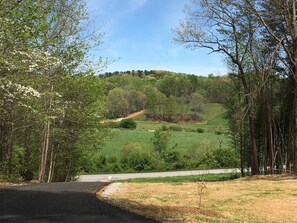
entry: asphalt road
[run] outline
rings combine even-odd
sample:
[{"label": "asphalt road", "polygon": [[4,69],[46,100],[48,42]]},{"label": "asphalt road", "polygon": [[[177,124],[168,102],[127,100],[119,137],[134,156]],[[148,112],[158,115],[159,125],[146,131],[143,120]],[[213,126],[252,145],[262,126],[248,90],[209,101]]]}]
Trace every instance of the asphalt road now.
[{"label": "asphalt road", "polygon": [[73,182],[71,183],[34,184],[36,185],[18,186],[0,188],[0,223],[13,222],[20,222],[24,223],[28,222],[33,223],[37,222],[44,223],[52,222],[79,223],[84,222],[109,223],[122,223],[129,222],[134,223],[138,222],[145,223],[152,223],[156,221],[145,218],[139,215],[133,214],[110,205],[97,199],[95,193],[99,189],[103,188],[107,183],[98,182],[92,183]]},{"label": "asphalt road", "polygon": [[104,182],[108,182],[114,180],[123,180],[137,178],[144,178],[165,177],[179,176],[198,175],[209,174],[230,173],[236,173],[234,172],[240,173],[240,169],[234,168],[235,169],[229,168],[231,169],[222,169],[202,170],[181,171],[163,172],[142,173],[115,174],[109,174],[89,175],[82,175],[78,177],[78,181],[81,182],[95,182],[99,181]]}]

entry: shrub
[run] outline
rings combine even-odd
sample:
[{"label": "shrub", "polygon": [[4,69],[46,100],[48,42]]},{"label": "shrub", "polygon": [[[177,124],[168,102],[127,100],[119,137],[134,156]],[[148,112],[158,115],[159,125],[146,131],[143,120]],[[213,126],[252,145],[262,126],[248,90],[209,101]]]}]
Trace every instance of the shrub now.
[{"label": "shrub", "polygon": [[163,130],[161,131],[168,131],[169,130],[167,126],[166,125],[162,125],[161,129]]},{"label": "shrub", "polygon": [[169,129],[173,131],[182,131],[183,130],[182,127],[178,126],[170,126]]},{"label": "shrub", "polygon": [[122,121],[121,119],[120,126],[121,128],[132,129],[136,129],[137,125],[135,121],[132,119],[123,119]]},{"label": "shrub", "polygon": [[27,168],[23,168],[20,172],[20,176],[22,177],[24,181],[29,182],[34,178],[34,174],[32,170],[31,172],[31,170]]},{"label": "shrub", "polygon": [[226,149],[220,148],[218,149],[213,151],[213,155],[215,158],[217,162],[220,166],[221,167],[234,167],[238,166],[240,162],[239,161],[239,156],[237,152],[233,149]]},{"label": "shrub", "polygon": [[205,131],[205,130],[201,128],[197,128],[196,132],[197,131],[199,133],[204,133]]},{"label": "shrub", "polygon": [[134,171],[151,170],[155,169],[156,165],[155,166],[154,160],[152,156],[149,152],[146,152],[142,151],[141,145],[138,143],[126,143],[121,149],[121,164],[123,169],[127,171],[131,171],[130,170]]}]

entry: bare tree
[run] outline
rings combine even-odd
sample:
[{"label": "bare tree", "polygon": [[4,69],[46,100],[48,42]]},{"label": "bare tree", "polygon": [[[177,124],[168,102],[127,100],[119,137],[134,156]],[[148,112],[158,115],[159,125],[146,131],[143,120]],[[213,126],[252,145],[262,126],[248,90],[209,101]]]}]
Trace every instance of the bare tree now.
[{"label": "bare tree", "polygon": [[243,85],[244,94],[246,106],[246,110],[249,126],[249,133],[251,165],[253,175],[259,175],[258,152],[255,128],[254,112],[254,100],[255,94],[249,78],[253,70],[253,65],[250,63],[251,59],[251,50],[257,34],[257,25],[254,20],[246,10],[247,4],[243,1],[237,1],[229,0],[225,1],[217,0],[192,0],[192,6],[186,6],[185,11],[188,17],[180,22],[180,26],[175,31],[175,41],[193,49],[200,48],[206,48],[213,52],[222,53],[228,60],[231,68]]},{"label": "bare tree", "polygon": [[257,1],[245,0],[249,7],[249,12],[254,14],[259,20],[261,24],[269,35],[274,40],[275,44],[279,44],[282,46],[282,50],[278,52],[278,57],[281,62],[287,67],[289,74],[293,77],[294,83],[294,113],[294,152],[295,154],[293,159],[294,165],[294,172],[297,173],[297,35],[296,4],[296,0],[275,0],[265,1],[259,0]]}]

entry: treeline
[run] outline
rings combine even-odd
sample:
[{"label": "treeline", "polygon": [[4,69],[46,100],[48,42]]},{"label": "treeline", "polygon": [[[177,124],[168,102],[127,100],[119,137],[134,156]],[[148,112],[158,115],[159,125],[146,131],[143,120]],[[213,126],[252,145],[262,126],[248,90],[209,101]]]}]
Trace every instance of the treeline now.
[{"label": "treeline", "polygon": [[87,60],[88,50],[101,43],[102,34],[89,31],[87,12],[83,1],[77,0],[51,0],[47,1],[27,0],[25,1],[0,1],[0,176],[17,177],[21,176],[28,181],[34,177],[41,182],[62,181],[68,181],[74,178],[81,169],[88,151],[98,150],[106,135],[106,130],[100,128],[98,117],[102,116],[102,107],[104,96],[104,85],[101,79],[92,75],[95,67]]},{"label": "treeline", "polygon": [[238,155],[233,148],[222,148],[220,144],[202,142],[198,144],[195,144],[184,153],[182,153],[176,149],[177,145],[172,144],[172,132],[165,125],[161,128],[156,130],[150,141],[151,145],[151,149],[147,150],[143,149],[140,143],[132,142],[124,144],[120,150],[119,154],[109,155],[100,154],[100,153],[90,155],[92,162],[86,162],[83,166],[84,171],[88,173],[109,172],[117,173],[122,171],[127,172],[152,171],[178,170],[193,169],[225,168],[229,167],[231,168],[238,167],[240,160]]},{"label": "treeline", "polygon": [[241,156],[241,169],[251,167],[252,175],[258,175],[262,170],[266,173],[293,172],[297,173],[297,47],[296,2],[279,0],[269,1],[232,0],[228,1],[212,0],[214,1],[193,1],[186,11],[186,17],[175,30],[175,41],[191,48],[206,48],[213,52],[218,52],[223,54],[229,67],[233,92],[226,105],[229,109],[230,125],[232,130],[234,147],[239,149]]},{"label": "treeline", "polygon": [[166,71],[139,71],[132,71],[108,73],[102,76],[107,83],[106,102],[106,117],[110,118],[121,117],[125,116],[130,113],[144,109],[147,110],[145,114],[148,119],[161,120],[172,122],[183,121],[200,120],[201,113],[206,102],[212,102],[223,103],[228,97],[228,86],[230,79],[225,76],[222,77],[210,75],[207,77],[174,73]]}]

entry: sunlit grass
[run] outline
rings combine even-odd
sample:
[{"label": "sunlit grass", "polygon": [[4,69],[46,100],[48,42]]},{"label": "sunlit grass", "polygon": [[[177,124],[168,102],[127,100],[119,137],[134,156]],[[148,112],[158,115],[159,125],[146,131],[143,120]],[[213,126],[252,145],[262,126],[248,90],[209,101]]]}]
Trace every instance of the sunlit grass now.
[{"label": "sunlit grass", "polygon": [[239,174],[235,173],[224,173],[222,174],[212,174],[194,175],[184,176],[168,177],[148,178],[140,178],[125,180],[122,181],[124,182],[143,183],[177,183],[196,182],[202,182],[200,181],[209,182],[225,181],[234,179],[239,178]]},{"label": "sunlit grass", "polygon": [[227,222],[245,222],[249,223],[260,222],[264,223],[269,222],[276,223],[281,222],[286,223],[297,222],[297,215],[295,214],[297,207],[297,185],[296,181],[285,181],[288,176],[279,176],[276,180],[274,176],[265,176],[254,178],[243,178],[229,181],[215,182],[207,182],[205,178],[204,183],[206,187],[201,195],[201,207],[199,204],[200,196],[198,192],[203,180],[190,182],[182,181],[181,182],[168,180],[165,182],[153,182],[142,180],[138,183],[132,182],[123,182],[121,190],[111,195],[111,198],[128,210],[133,211],[158,220],[162,222]]},{"label": "sunlit grass", "polygon": [[[204,116],[203,114],[204,121],[197,123],[170,123],[158,121],[144,121],[144,114],[143,114],[135,119],[137,123],[137,129],[135,130],[112,129],[112,137],[106,144],[102,150],[102,154],[115,156],[119,156],[119,151],[126,143],[139,143],[144,150],[149,150],[153,148],[151,139],[154,135],[154,131],[164,126],[168,127],[173,126],[177,126],[182,128],[182,131],[172,131],[172,136],[170,141],[170,145],[176,145],[176,148],[179,152],[184,153],[188,150],[198,145],[206,145],[204,146],[199,146],[206,150],[219,148],[217,147],[228,148],[230,145],[230,138],[228,134],[228,130],[227,121],[225,117],[225,110],[221,104],[211,103],[206,105]],[[198,128],[203,130],[203,133],[196,132]]]}]

